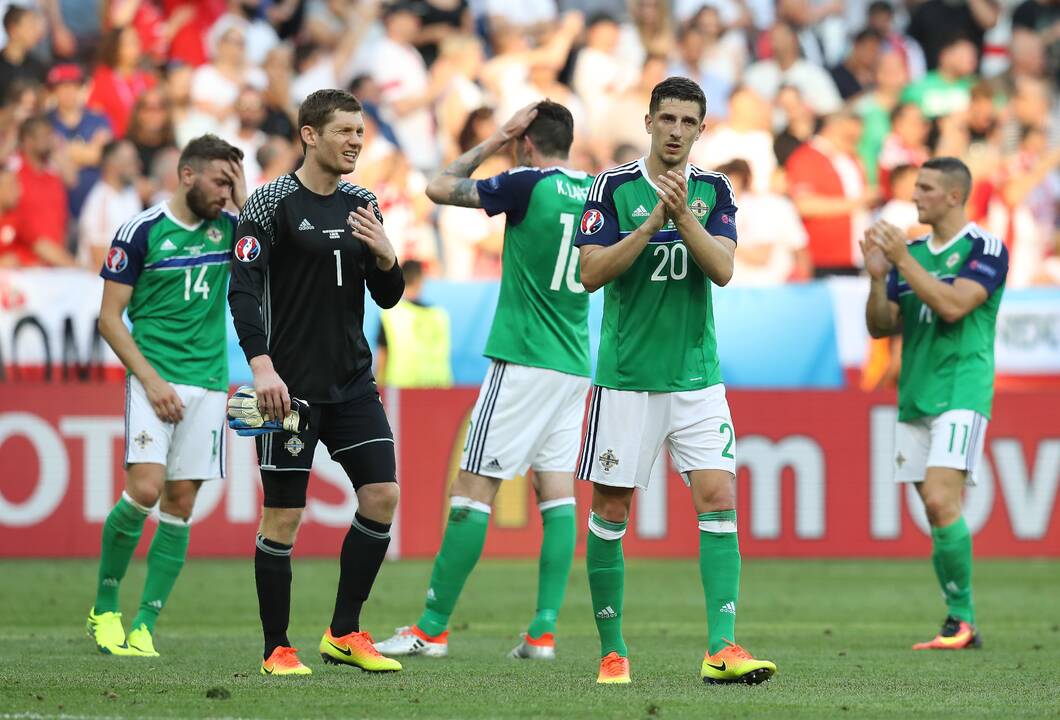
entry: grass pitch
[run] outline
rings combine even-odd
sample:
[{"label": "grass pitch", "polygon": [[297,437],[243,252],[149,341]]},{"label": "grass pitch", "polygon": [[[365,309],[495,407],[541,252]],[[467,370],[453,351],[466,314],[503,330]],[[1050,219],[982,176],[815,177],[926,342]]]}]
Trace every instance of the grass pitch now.
[{"label": "grass pitch", "polygon": [[[154,660],[99,656],[82,629],[94,591],[95,561],[2,561],[0,570],[0,718],[74,717],[405,718],[674,718],[958,717],[963,718],[1060,717],[1060,563],[1041,561],[979,561],[976,566],[975,590],[984,650],[914,654],[908,647],[936,632],[945,613],[929,562],[746,560],[738,628],[740,642],[756,654],[777,661],[779,674],[762,686],[705,686],[698,680],[698,667],[705,648],[705,614],[696,563],[688,561],[630,561],[627,565],[625,625],[634,685],[596,687],[598,649],[582,559],[576,559],[558,637],[559,660],[550,664],[506,659],[533,611],[537,566],[531,562],[483,561],[469,581],[453,619],[448,660],[408,659],[403,673],[377,676],[323,664],[315,650],[330,615],[337,572],[336,562],[296,559],[291,638],[315,673],[309,678],[264,678],[258,674],[261,646],[251,561],[190,560],[160,620],[155,642],[163,657]],[[418,617],[430,570],[428,562],[406,561],[386,564],[362,619],[377,639]],[[143,581],[144,561],[135,561],[123,586],[125,618],[131,620]]]}]

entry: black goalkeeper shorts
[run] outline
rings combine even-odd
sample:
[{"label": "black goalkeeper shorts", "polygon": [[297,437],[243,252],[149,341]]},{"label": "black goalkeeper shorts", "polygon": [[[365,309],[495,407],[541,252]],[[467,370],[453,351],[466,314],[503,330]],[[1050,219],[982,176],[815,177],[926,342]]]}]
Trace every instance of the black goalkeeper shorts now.
[{"label": "black goalkeeper shorts", "polygon": [[374,394],[342,403],[310,406],[310,424],[306,431],[298,435],[285,432],[278,432],[257,436],[256,443],[264,494],[264,507],[301,508],[305,506],[309,474],[318,440],[323,443],[333,459],[342,466],[355,488],[374,483],[396,482],[396,466],[393,434],[378,394]]}]

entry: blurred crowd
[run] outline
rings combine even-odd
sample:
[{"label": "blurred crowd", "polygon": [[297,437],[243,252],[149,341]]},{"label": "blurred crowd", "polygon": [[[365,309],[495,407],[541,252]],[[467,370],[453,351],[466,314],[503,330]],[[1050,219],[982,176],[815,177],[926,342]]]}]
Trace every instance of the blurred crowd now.
[{"label": "blurred crowd", "polygon": [[[577,124],[570,166],[592,172],[643,156],[650,141],[643,124],[651,88],[670,74],[691,77],[706,90],[708,128],[691,155],[694,165],[727,173],[737,195],[739,236],[735,283],[766,285],[859,272],[858,237],[880,214],[914,236],[922,233],[911,198],[918,165],[936,154],[963,157],[976,177],[968,215],[1006,241],[1013,259],[1009,286],[1060,285],[1060,102],[1060,1],[959,0],[775,0],[301,0],[0,0],[0,266],[99,266],[120,223],[172,193],[181,144],[202,133],[215,132],[245,151],[247,183],[253,188],[295,168],[301,156],[295,119],[299,102],[318,87],[348,87],[364,103],[368,137],[353,180],[377,193],[390,237],[402,259],[420,260],[432,276],[457,280],[498,278],[504,221],[474,209],[434,206],[423,193],[430,175],[486,137],[514,111],[534,99],[550,98],[570,108]],[[479,168],[480,177],[509,168],[511,158],[496,156]]]}]

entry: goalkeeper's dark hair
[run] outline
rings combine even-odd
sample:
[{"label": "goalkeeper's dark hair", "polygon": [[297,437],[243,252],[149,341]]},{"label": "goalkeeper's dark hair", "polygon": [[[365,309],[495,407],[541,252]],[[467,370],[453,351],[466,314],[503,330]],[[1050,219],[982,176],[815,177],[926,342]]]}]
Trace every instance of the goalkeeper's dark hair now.
[{"label": "goalkeeper's dark hair", "polygon": [[181,153],[178,163],[178,174],[184,166],[190,166],[194,171],[199,171],[210,161],[219,160],[237,162],[242,162],[244,155],[243,151],[217,136],[212,134],[206,134],[190,140]]},{"label": "goalkeeper's dark hair", "polygon": [[951,187],[956,186],[961,192],[962,201],[966,201],[970,193],[972,184],[972,177],[969,169],[965,163],[956,157],[944,156],[929,159],[921,165],[921,170],[932,170],[940,172],[944,177],[947,184]]},{"label": "goalkeeper's dark hair", "polygon": [[540,154],[546,157],[567,158],[573,141],[573,117],[569,110],[561,104],[548,100],[543,100],[536,105],[537,114],[523,135],[530,138]]},{"label": "goalkeeper's dark hair", "polygon": [[706,100],[705,95],[701,87],[693,81],[683,77],[671,76],[656,85],[652,91],[649,106],[649,113],[654,116],[663,100],[673,100],[694,102],[700,107],[700,121],[706,116]]},{"label": "goalkeeper's dark hair", "polygon": [[[298,128],[309,126],[319,133],[332,118],[335,113],[343,111],[357,113],[362,112],[362,106],[360,102],[352,93],[339,89],[321,89],[312,93],[304,100],[299,108],[298,117]],[[307,147],[303,139],[302,146],[304,153]]]},{"label": "goalkeeper's dark hair", "polygon": [[417,260],[410,259],[401,264],[401,269],[404,281],[407,286],[413,284],[421,279],[424,275],[425,268],[423,263]]}]

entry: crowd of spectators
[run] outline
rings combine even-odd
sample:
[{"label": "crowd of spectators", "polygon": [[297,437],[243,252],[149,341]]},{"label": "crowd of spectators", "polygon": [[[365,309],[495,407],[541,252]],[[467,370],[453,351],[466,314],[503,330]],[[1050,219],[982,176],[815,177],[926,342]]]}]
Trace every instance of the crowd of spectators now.
[{"label": "crowd of spectators", "polygon": [[[737,195],[740,238],[734,283],[769,285],[859,271],[858,236],[880,214],[915,236],[923,232],[911,201],[917,166],[936,154],[965,159],[976,178],[968,215],[1005,240],[1013,258],[1009,286],[1060,284],[1060,103],[1060,2],[977,0],[671,0],[107,0],[0,0],[0,266],[99,266],[118,224],[173,192],[179,147],[200,133],[215,132],[245,151],[247,181],[253,188],[297,167],[301,153],[295,124],[298,102],[319,87],[349,87],[364,103],[368,137],[353,180],[376,191],[399,257],[421,261],[432,276],[461,280],[499,277],[504,222],[475,209],[434,207],[423,192],[432,173],[483,139],[521,105],[546,97],[568,106],[577,124],[570,166],[592,172],[642,156],[649,146],[643,120],[652,86],[671,74],[689,76],[703,87],[708,100],[706,133],[692,151],[693,164],[727,172]],[[506,170],[511,160],[495,156],[480,167],[479,177]]]}]

